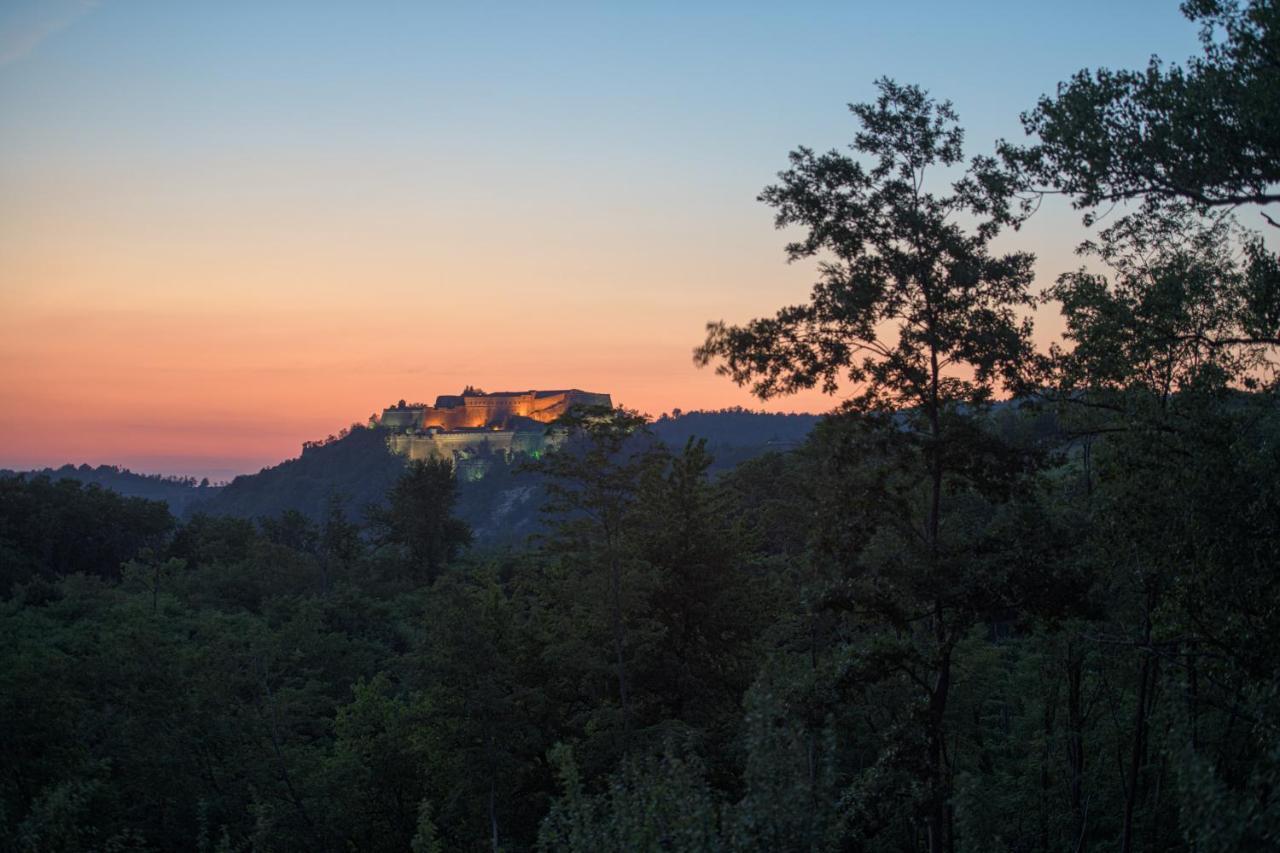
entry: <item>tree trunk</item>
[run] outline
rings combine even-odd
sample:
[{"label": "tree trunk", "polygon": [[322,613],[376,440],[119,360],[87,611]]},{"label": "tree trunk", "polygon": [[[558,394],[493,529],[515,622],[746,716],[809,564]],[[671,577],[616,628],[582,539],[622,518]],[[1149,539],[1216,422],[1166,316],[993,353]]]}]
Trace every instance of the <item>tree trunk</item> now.
[{"label": "tree trunk", "polygon": [[1152,671],[1152,660],[1149,649],[1150,635],[1150,623],[1148,619],[1145,631],[1146,642],[1142,651],[1143,656],[1139,674],[1139,687],[1135,710],[1134,733],[1126,786],[1122,830],[1121,853],[1131,853],[1133,846],[1133,817],[1138,795],[1141,767],[1144,755],[1147,726],[1147,707],[1150,688],[1149,684]]},{"label": "tree trunk", "polygon": [[625,628],[622,609],[622,583],[620,562],[612,545],[609,550],[613,632],[617,676],[624,735],[630,737],[630,716],[627,675],[625,661]]},{"label": "tree trunk", "polygon": [[1082,680],[1084,656],[1075,652],[1069,639],[1067,645],[1067,671],[1068,693],[1067,710],[1068,718],[1067,755],[1070,772],[1070,803],[1077,836],[1076,852],[1081,853],[1087,849],[1086,818],[1083,795],[1085,753],[1083,742],[1083,729]]},{"label": "tree trunk", "polygon": [[499,849],[499,836],[498,823],[496,813],[496,780],[491,773],[488,797],[488,815],[490,823],[491,837],[491,848],[494,853],[498,853]]},{"label": "tree trunk", "polygon": [[949,780],[945,739],[945,717],[950,685],[951,651],[950,644],[944,640],[939,654],[937,678],[929,700],[927,738],[929,755],[930,777],[929,829],[928,836],[930,853],[948,853],[954,849],[954,840],[951,826]]},{"label": "tree trunk", "polygon": [[[950,797],[945,738],[945,716],[950,687],[951,643],[946,627],[943,598],[935,593],[933,621],[934,638],[938,646],[936,681],[929,697],[927,742],[931,778],[929,786],[929,853],[949,853],[955,849],[950,816]],[[929,547],[929,569],[934,584],[940,584],[940,523],[943,474],[940,399],[940,370],[937,348],[930,346],[931,383],[927,407],[931,436],[928,460],[931,486],[927,536]]]}]

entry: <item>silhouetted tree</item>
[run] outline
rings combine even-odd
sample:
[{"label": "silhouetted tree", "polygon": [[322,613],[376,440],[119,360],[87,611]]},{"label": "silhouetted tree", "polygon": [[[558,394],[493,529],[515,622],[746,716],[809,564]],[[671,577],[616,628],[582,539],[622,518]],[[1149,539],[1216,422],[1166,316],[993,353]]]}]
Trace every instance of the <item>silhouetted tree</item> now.
[{"label": "silhouetted tree", "polygon": [[376,510],[373,519],[383,540],[401,550],[412,575],[432,582],[447,563],[456,558],[462,549],[470,544],[472,537],[470,527],[452,515],[457,498],[457,483],[452,462],[435,458],[414,460],[409,463],[405,472],[388,493],[386,509]]},{"label": "silhouetted tree", "polygon": [[629,514],[636,497],[642,473],[650,463],[646,446],[635,443],[636,434],[644,429],[645,418],[634,411],[601,407],[575,408],[557,420],[556,427],[568,431],[568,442],[535,462],[532,467],[546,478],[547,501],[544,510],[554,522],[549,534],[549,548],[573,561],[590,579],[601,575],[606,580],[603,603],[607,610],[623,736],[629,736],[632,722],[628,659],[628,600],[632,595],[625,582],[635,557],[627,550],[626,539]]},{"label": "silhouetted tree", "polygon": [[[1017,309],[1028,304],[1033,257],[1023,253],[992,255],[987,244],[1011,218],[1014,184],[989,158],[976,158],[945,196],[927,190],[929,173],[960,166],[963,134],[951,104],[935,101],[919,88],[881,79],[877,101],[849,107],[861,125],[851,149],[871,163],[834,151],[820,155],[804,147],[790,154],[792,166],[760,198],[777,209],[776,226],[803,228],[802,237],[786,247],[791,260],[821,255],[820,275],[809,302],[741,326],[710,323],[706,342],[695,352],[698,363],[718,362],[717,370],[763,399],[816,386],[832,394],[849,382],[855,389],[846,409],[873,419],[908,456],[919,454],[926,505],[918,528],[901,545],[922,544],[921,573],[913,583],[932,645],[927,666],[932,675],[919,681],[927,693],[927,820],[931,851],[951,847],[945,722],[954,647],[971,624],[972,609],[958,603],[968,598],[962,562],[948,552],[941,531],[944,491],[976,433],[964,422],[990,400],[1001,376],[1012,377],[1029,354],[1030,321],[1018,319]],[[910,476],[893,487],[905,495],[918,487]],[[978,221],[971,234],[961,226],[962,217]]]}]

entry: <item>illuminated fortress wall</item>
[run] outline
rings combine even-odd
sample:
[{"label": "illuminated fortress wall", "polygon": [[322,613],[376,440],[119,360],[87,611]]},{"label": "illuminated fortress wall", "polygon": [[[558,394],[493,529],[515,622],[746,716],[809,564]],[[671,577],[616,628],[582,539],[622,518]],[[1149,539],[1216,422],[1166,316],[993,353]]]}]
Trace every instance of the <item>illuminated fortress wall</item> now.
[{"label": "illuminated fortress wall", "polygon": [[388,440],[391,450],[412,460],[423,460],[431,458],[442,458],[451,459],[457,456],[465,456],[486,451],[507,455],[515,450],[514,431],[479,431],[453,432],[434,431],[420,434],[398,434],[390,436]]},{"label": "illuminated fortress wall", "polygon": [[437,398],[435,406],[421,409],[420,428],[436,427],[449,430],[467,428],[494,427],[507,428],[516,418],[524,418],[548,424],[576,405],[581,406],[612,405],[609,395],[570,390],[556,391],[503,392],[490,394],[466,393],[459,395],[443,395]]},{"label": "illuminated fortress wall", "polygon": [[513,453],[537,454],[559,443],[564,434],[549,431],[546,426],[575,406],[612,406],[610,395],[572,389],[568,390],[486,393],[468,390],[458,395],[440,395],[433,406],[400,403],[383,411],[379,423],[392,431],[387,443],[392,451],[412,459],[440,458],[461,460],[490,453],[509,456]]},{"label": "illuminated fortress wall", "polygon": [[385,409],[379,422],[385,427],[398,430],[428,429],[433,427],[445,430],[485,428],[520,428],[522,419],[548,424],[575,406],[612,406],[610,395],[572,389],[568,390],[487,393],[466,391],[459,395],[440,395],[433,406],[401,404]]}]

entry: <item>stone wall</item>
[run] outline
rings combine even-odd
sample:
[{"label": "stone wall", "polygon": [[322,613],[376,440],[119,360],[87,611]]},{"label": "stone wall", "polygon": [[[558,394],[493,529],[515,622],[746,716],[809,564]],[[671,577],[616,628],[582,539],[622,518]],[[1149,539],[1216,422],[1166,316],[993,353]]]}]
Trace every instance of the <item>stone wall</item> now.
[{"label": "stone wall", "polygon": [[612,406],[610,395],[569,389],[556,391],[505,392],[492,394],[470,393],[438,396],[435,406],[392,407],[384,410],[381,421],[383,426],[398,430],[425,429],[435,427],[444,430],[475,429],[479,428],[520,429],[517,419],[527,419],[541,423],[550,423],[574,406]]},{"label": "stone wall", "polygon": [[432,458],[450,459],[456,461],[491,454],[509,458],[514,454],[538,455],[560,444],[565,434],[559,430],[549,433],[545,430],[482,430],[448,431],[429,430],[425,432],[412,434],[400,433],[388,436],[388,445],[391,451],[413,460],[424,460]]}]

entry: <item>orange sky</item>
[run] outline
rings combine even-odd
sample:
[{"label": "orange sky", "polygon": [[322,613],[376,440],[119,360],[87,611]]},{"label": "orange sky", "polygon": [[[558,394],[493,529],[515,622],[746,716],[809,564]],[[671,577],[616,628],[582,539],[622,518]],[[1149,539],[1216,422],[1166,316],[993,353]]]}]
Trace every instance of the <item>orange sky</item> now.
[{"label": "orange sky", "polygon": [[[259,4],[15,0],[0,11],[0,468],[111,462],[144,471],[227,477],[296,455],[303,441],[323,437],[401,398],[429,400],[471,384],[491,390],[572,387],[612,393],[615,402],[649,412],[762,404],[690,359],[707,320],[745,321],[806,297],[814,268],[787,264],[769,211],[754,200],[796,145],[843,146],[855,131],[843,105],[871,96],[873,79],[888,73],[955,100],[977,153],[998,138],[1020,136],[1017,113],[1084,63],[1143,64],[1152,49],[1185,56],[1195,36],[1173,13],[1097,4],[1031,13],[1013,2],[979,13],[940,3],[927,16],[818,3],[803,12],[745,5],[606,7],[500,5],[489,13],[417,4]],[[1081,235],[1075,214],[1050,209],[1002,245],[1037,251],[1042,284],[1076,263],[1070,249]],[[769,403],[773,410],[827,411],[833,401],[812,393]],[[1052,51],[1018,29],[1056,32]],[[1041,341],[1057,331],[1050,314]]]},{"label": "orange sky", "polygon": [[[674,408],[756,405],[744,392],[690,361],[704,320],[724,315],[725,304],[771,310],[783,292],[800,299],[807,288],[807,271],[784,266],[768,222],[756,223],[763,247],[705,245],[695,223],[653,223],[653,238],[668,247],[662,259],[626,247],[625,236],[587,222],[533,223],[494,256],[456,231],[447,239],[406,240],[335,210],[281,214],[279,230],[216,226],[222,211],[207,211],[200,243],[153,234],[150,222],[175,220],[168,212],[134,208],[113,218],[64,219],[44,233],[8,233],[0,239],[4,274],[20,284],[7,292],[0,327],[0,435],[8,464],[130,460],[134,465],[210,469],[200,450],[238,467],[262,465],[294,454],[303,439],[321,437],[402,397],[427,399],[472,384],[493,390],[567,386],[611,392],[616,401],[655,414]],[[826,400],[813,396],[772,406],[784,409],[825,408]],[[590,248],[575,253],[555,244],[572,232]]]},{"label": "orange sky", "polygon": [[[137,205],[109,217],[106,210],[77,212],[42,230],[36,216],[0,238],[4,275],[19,285],[7,291],[0,326],[0,436],[8,466],[114,462],[146,470],[225,474],[252,469],[296,454],[301,441],[324,436],[401,398],[428,400],[471,384],[491,390],[572,387],[609,392],[617,402],[655,415],[671,409],[740,405],[785,410],[827,410],[831,399],[812,393],[762,404],[710,370],[696,370],[690,358],[707,318],[743,320],[805,297],[813,267],[786,265],[768,216],[746,204],[733,241],[692,217],[649,221],[643,240],[584,218],[529,223],[497,252],[468,235],[477,224],[423,223],[417,239],[396,223],[372,222],[342,206],[280,212],[271,222],[238,220],[230,209],[197,210],[202,223],[180,222],[183,213]],[[641,245],[662,245],[656,257]]]}]

